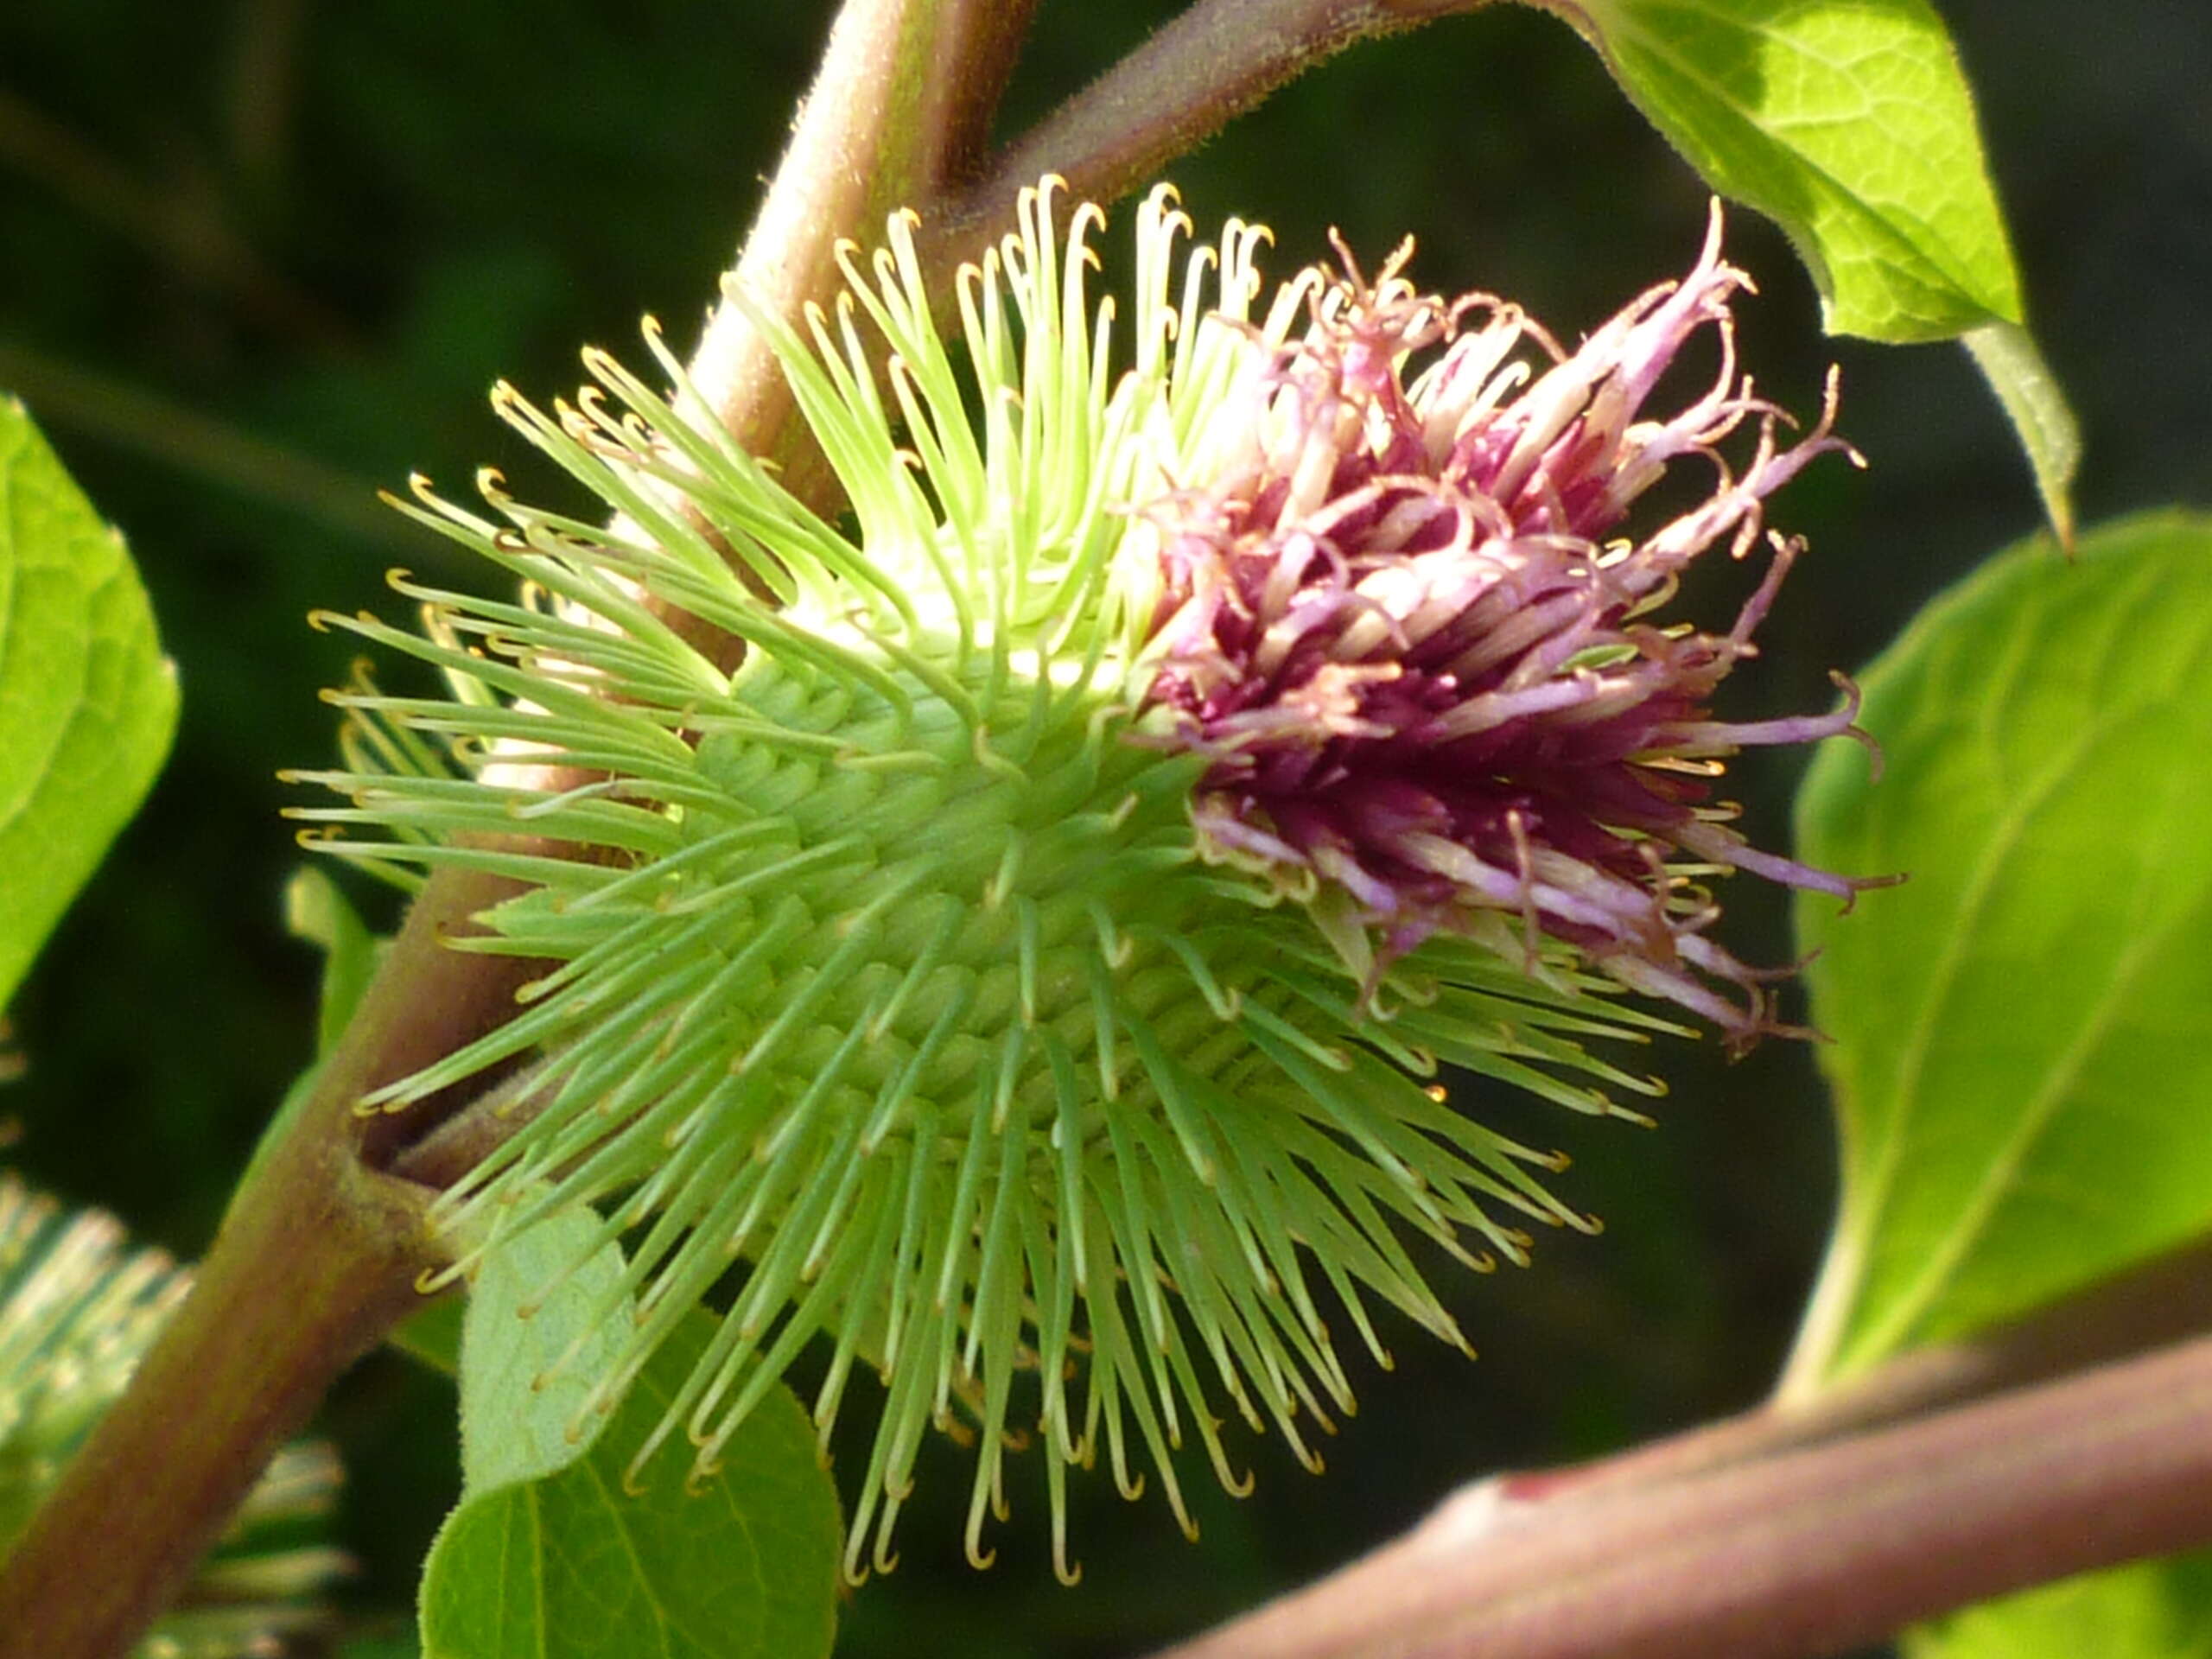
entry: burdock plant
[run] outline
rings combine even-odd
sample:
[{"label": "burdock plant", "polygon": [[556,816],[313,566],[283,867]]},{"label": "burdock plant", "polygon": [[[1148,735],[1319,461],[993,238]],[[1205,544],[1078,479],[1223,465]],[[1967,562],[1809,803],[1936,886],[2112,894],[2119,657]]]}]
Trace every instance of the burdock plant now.
[{"label": "burdock plant", "polygon": [[[388,1338],[458,1379],[461,1493],[428,1554],[416,1600],[424,1659],[827,1653],[838,1622],[836,1580],[889,1564],[940,1459],[967,1476],[969,1553],[988,1560],[1016,1485],[1070,1578],[1071,1465],[1098,1465],[1189,1523],[1204,1462],[1233,1488],[1253,1433],[1308,1461],[1388,1346],[1461,1345],[1469,1268],[1522,1262],[1546,1228],[1591,1228],[1554,1109],[1626,1120],[1651,1108],[1681,1043],[1738,1050],[1816,1020],[1834,1039],[1840,1192],[1826,1265],[1774,1396],[1733,1419],[1573,1468],[1461,1472],[1471,1480],[1395,1542],[1350,1504],[1326,1548],[1358,1562],[1174,1650],[1189,1659],[1834,1653],[2065,1574],[2212,1541],[2202,1009],[2212,523],[2179,512],[2083,534],[2075,561],[2023,547],[1926,607],[1866,673],[1895,779],[1827,744],[1799,797],[1796,855],[1740,821],[1723,767],[1753,747],[1858,734],[1859,695],[1753,719],[1723,683],[1773,630],[1802,548],[1778,521],[1783,486],[1851,452],[1834,386],[1796,423],[1739,369],[1718,217],[1679,280],[1592,328],[1547,332],[1512,303],[1420,287],[1410,251],[1349,242],[1317,269],[1262,279],[1266,233],[1198,234],[1163,190],[1134,212],[1134,260],[1084,201],[1141,193],[1176,156],[1291,76],[1355,42],[1486,0],[1192,0],[1090,87],[999,148],[999,98],[1031,33],[1033,0],[847,0],[724,290],[697,341],[587,358],[588,386],[535,407],[512,390],[497,403],[537,455],[461,500],[423,482],[386,533],[435,531],[497,577],[422,561],[420,623],[340,618],[365,659],[338,691],[342,757],[298,793],[312,845],[414,890],[389,941],[333,899],[299,919],[327,950],[309,1069],[288,1094],[194,1271],[97,1424],[0,1396],[0,1659],[118,1659],[188,1591],[258,1472],[337,1378]],[[2058,539],[2072,542],[2075,437],[2029,328],[1968,87],[1936,10],[1916,0],[1832,6],[1539,3],[1570,23],[1661,135],[1804,256],[1828,331],[1895,343],[1961,340],[2024,442]],[[163,85],[130,82],[128,131],[87,136],[27,107],[15,125],[74,203],[189,258],[181,381],[230,390],[235,411],[366,380],[329,346],[395,321],[378,296],[474,293],[396,267],[342,283],[343,320],[293,291],[350,257],[427,253],[441,191],[327,168],[348,116],[429,156],[416,63],[242,10],[220,92],[195,92],[159,129],[199,133],[221,108],[213,191],[132,180]],[[0,397],[0,1000],[156,770],[179,681],[251,744],[253,699],[203,696],[206,636],[165,666],[120,541]],[[512,30],[457,82],[525,90],[475,115],[518,141],[467,184],[563,181],[512,222],[667,255],[683,136],[659,130],[663,72],[680,52],[715,86],[764,53],[791,7],[713,26],[594,28],[515,59]],[[1602,197],[1649,213],[1673,198],[1565,170],[1499,170],[1516,146],[1568,149],[1424,107],[1396,63],[1326,102],[1325,166],[1284,176],[1286,201],[1334,175],[1495,245],[1534,221],[1481,210]],[[188,1225],[210,1195],[190,1179],[232,1044],[259,1024],[211,1026],[195,1068],[47,1065],[48,1027],[86,985],[195,1019],[201,985],[109,962],[142,930],[94,930],[92,966],[21,1009],[26,1158],[89,1131],[122,1147],[195,1146],[162,1212]],[[894,1586],[849,1627],[855,1647],[1141,1649],[1282,1574],[1159,1574],[960,1635]],[[2148,1567],[1908,1638],[1908,1646],[2071,1656],[2091,1624],[2169,1649],[2202,1598],[2190,1570]],[[124,385],[0,350],[0,372],[50,418],[318,499],[295,467]],[[1838,637],[1865,642],[1957,559],[1941,515],[1878,540]],[[1803,950],[1820,954],[1804,1017],[1721,915],[1732,889],[1790,888]],[[1604,1413],[1662,1403],[1578,1370],[1604,1325],[1530,1355]],[[431,304],[456,361],[506,350],[470,304]],[[176,582],[181,525],[143,505],[124,510]],[[1835,925],[1875,872],[1910,868],[1916,886]],[[1779,1205],[1809,1224],[1802,1162],[1764,1166]],[[81,313],[85,362],[109,364],[121,336]],[[605,164],[566,166],[579,131],[617,136]],[[1484,1440],[1542,1464],[1534,1423]],[[270,325],[318,342],[319,360],[283,358]],[[57,81],[57,109],[90,118],[104,101]],[[1050,60],[1090,26],[1056,11]],[[220,880],[250,905],[258,882],[226,856]]]},{"label": "burdock plant", "polygon": [[[1474,1268],[1526,1258],[1530,1224],[1588,1225],[1544,1185],[1562,1160],[1486,1128],[1446,1102],[1442,1066],[1601,1115],[1658,1086],[1585,1046],[1682,1028],[1621,998],[1660,998],[1739,1046],[1777,1027],[1766,980],[1712,938],[1719,878],[1742,870],[1848,898],[1860,884],[1752,849],[1713,791],[1730,753],[1851,731],[1852,710],[1744,725],[1711,711],[1797,550],[1777,537],[1733,622],[1713,632],[1669,616],[1678,575],[1702,551],[1759,550],[1765,498],[1837,441],[1823,417],[1801,438],[1736,371],[1719,219],[1688,276],[1642,295],[1571,353],[1510,303],[1421,293],[1400,251],[1370,280],[1349,254],[1270,289],[1257,268],[1265,231],[1236,223],[1200,249],[1164,188],[1138,211],[1128,327],[1090,289],[1096,207],[1058,230],[1051,183],[1023,197],[1017,232],[941,294],[926,292],[909,218],[871,256],[845,251],[846,294],[797,333],[741,286],[852,510],[822,518],[722,431],[650,324],[651,378],[590,353],[591,386],[546,413],[502,387],[504,416],[615,515],[605,523],[527,505],[486,474],[487,518],[419,487],[412,514],[519,579],[519,596],[488,599],[394,577],[424,613],[419,634],[363,616],[340,625],[444,672],[444,698],[349,687],[346,766],[306,775],[349,804],[303,809],[316,846],[397,877],[465,864],[522,884],[455,946],[543,962],[512,1022],[369,1098],[396,1111],[498,1068],[512,1134],[435,1200],[453,1281],[543,1217],[591,1205],[628,1259],[600,1315],[630,1322],[619,1362],[592,1379],[577,1427],[612,1409],[677,1320],[713,1294],[719,1332],[631,1467],[681,1431],[704,1474],[801,1348],[823,1333],[834,1352],[813,1410],[826,1439],[857,1364],[880,1375],[885,1396],[853,1505],[848,1571],[882,1565],[929,1426],[973,1435],[969,1554],[1033,1423],[1065,1575],[1065,1471],[1101,1455],[1129,1494],[1148,1462],[1187,1529],[1173,1449],[1195,1437],[1225,1484],[1240,1483],[1219,1421],[1274,1427],[1301,1454],[1353,1401],[1344,1337],[1384,1360],[1373,1303],[1465,1345],[1409,1247],[1421,1238]],[[1671,414],[1654,411],[1669,365],[1704,334],[1718,365]],[[1670,517],[1637,509],[1675,463],[1704,470],[1707,493]],[[680,613],[743,643],[733,671],[687,642]]]}]

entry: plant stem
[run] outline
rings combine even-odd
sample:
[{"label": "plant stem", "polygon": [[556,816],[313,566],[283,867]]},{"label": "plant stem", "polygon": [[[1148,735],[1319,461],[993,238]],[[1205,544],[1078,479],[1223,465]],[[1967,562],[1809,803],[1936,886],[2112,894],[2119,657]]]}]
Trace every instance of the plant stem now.
[{"label": "plant stem", "polygon": [[416,1275],[439,1261],[421,1217],[425,1190],[374,1173],[363,1151],[380,1124],[356,1115],[353,1104],[367,1090],[464,1039],[492,1009],[492,981],[476,960],[445,950],[442,935],[496,894],[480,877],[415,906],[385,968],[299,1112],[283,1124],[238,1190],[190,1294],[163,1329],[125,1393],[94,1430],[0,1568],[0,1659],[109,1659],[125,1651],[183,1584],[281,1443],[304,1423],[334,1377],[416,1305]]},{"label": "plant stem", "polygon": [[1116,66],[997,157],[989,172],[929,214],[920,237],[925,260],[945,267],[979,257],[1008,216],[1016,193],[1049,172],[1065,179],[1073,199],[1109,203],[1149,181],[1166,162],[1191,149],[1300,73],[1357,41],[1401,32],[1448,15],[1478,10],[1491,0],[1201,0],[1166,25]]},{"label": "plant stem", "polygon": [[1159,1659],[1322,1659],[1386,1654],[1406,1659],[1478,1655],[1487,1659],[1779,1659],[1830,1653],[1878,1638],[1914,1620],[2047,1579],[2212,1541],[2212,1338],[2202,1338],[2126,1363],[1887,1428],[1690,1476],[1516,1498],[1510,1480],[1465,1488],[1414,1531],[1334,1575],[1161,1656]]},{"label": "plant stem", "polygon": [[[950,177],[972,168],[1034,4],[1028,0],[848,0],[835,22],[821,69],[806,98],[776,180],[728,276],[772,312],[797,321],[810,305],[830,305],[842,285],[836,250],[846,238],[874,241],[891,212],[930,202]],[[690,366],[690,378],[708,410],[747,449],[782,461],[786,486],[817,505],[830,486],[816,451],[802,442],[788,387],[766,342],[726,296],[714,308]]]},{"label": "plant stem", "polygon": [[[304,1425],[330,1382],[412,1304],[422,1229],[404,1197],[342,1156],[272,1163],[266,1179],[243,1192],[191,1295],[141,1367],[130,1394],[107,1417],[10,1556],[0,1582],[0,1653],[10,1659],[114,1659],[178,1594],[280,1445]],[[301,1188],[320,1186],[315,1198],[302,1202]]]}]

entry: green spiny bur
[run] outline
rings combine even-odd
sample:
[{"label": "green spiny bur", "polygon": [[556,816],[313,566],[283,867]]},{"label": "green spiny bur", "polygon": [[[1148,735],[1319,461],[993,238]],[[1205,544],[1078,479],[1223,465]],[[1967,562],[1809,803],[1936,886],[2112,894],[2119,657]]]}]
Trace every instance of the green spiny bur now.
[{"label": "green spiny bur", "polygon": [[[1503,308],[1408,392],[1396,378],[1408,352],[1452,339],[1459,314],[1399,283],[1305,274],[1259,304],[1258,232],[1239,225],[1178,270],[1172,194],[1141,212],[1131,367],[1116,368],[1109,312],[1085,295],[1090,207],[1058,232],[1048,188],[1024,198],[1021,230],[957,285],[959,364],[934,332],[907,222],[804,335],[752,307],[853,507],[849,528],[817,518],[721,432],[651,327],[665,396],[594,352],[594,387],[547,415],[502,389],[501,412],[614,512],[609,528],[527,507],[486,475],[486,519],[429,493],[409,512],[519,578],[519,598],[493,601],[395,579],[426,611],[421,633],[360,617],[340,625],[448,675],[450,701],[347,688],[346,768],[308,774],[351,804],[302,810],[317,846],[404,880],[444,863],[497,870],[527,886],[459,947],[550,960],[506,1026],[369,1101],[395,1111],[501,1064],[513,1133],[438,1201],[459,1277],[519,1229],[588,1204],[603,1217],[576,1262],[620,1238],[628,1264],[601,1300],[628,1331],[579,1409],[607,1414],[711,1290],[728,1305],[630,1468],[687,1434],[702,1478],[804,1345],[826,1337],[832,1357],[813,1409],[825,1444],[856,1367],[882,1377],[878,1429],[852,1500],[848,1571],[886,1564],[924,1430],[963,1424],[977,1446],[968,1548],[1006,1504],[1004,1457],[1038,1431],[1065,1577],[1065,1467],[1104,1459],[1127,1493],[1148,1461],[1187,1528],[1173,1452],[1195,1438],[1225,1484],[1241,1484],[1220,1422],[1278,1431],[1301,1453],[1352,1401],[1342,1334],[1382,1358],[1370,1300],[1465,1345],[1406,1247],[1422,1236],[1474,1268],[1527,1255],[1529,1224],[1587,1225],[1542,1185],[1560,1162],[1451,1110],[1433,1079],[1447,1062],[1586,1111],[1629,1116],[1605,1090],[1656,1091],[1581,1046],[1677,1027],[1610,1000],[1624,986],[1671,997],[1745,1039],[1772,1026],[1758,976],[1708,940],[1702,879],[1733,865],[1847,896],[1856,884],[1751,852],[1694,783],[1736,746],[1842,732],[1850,715],[1726,728],[1703,712],[1794,548],[1727,637],[1643,626],[1680,564],[1716,537],[1752,538],[1761,498],[1834,440],[1775,445],[1770,411],[1729,380],[1674,423],[1630,423],[1638,391],[1691,330],[1726,320],[1716,235],[1690,280],[1649,294],[1516,401],[1520,315]],[[1629,550],[1598,539],[1664,465],[1750,417],[1764,423],[1758,456],[1708,503]],[[744,643],[739,667],[721,671],[664,619],[679,611]]]}]

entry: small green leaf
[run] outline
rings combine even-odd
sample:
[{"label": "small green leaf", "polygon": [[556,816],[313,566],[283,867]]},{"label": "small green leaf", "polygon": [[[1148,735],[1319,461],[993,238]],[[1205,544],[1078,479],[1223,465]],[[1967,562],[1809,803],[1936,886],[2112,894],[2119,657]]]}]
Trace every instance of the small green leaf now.
[{"label": "small green leaf", "polygon": [[174,668],[162,656],[149,601],[118,534],[104,524],[16,401],[0,397],[0,1007],[10,998],[41,944],[150,786],[173,738],[179,700]]},{"label": "small green leaf", "polygon": [[297,871],[287,884],[284,898],[286,926],[294,936],[321,948],[324,952],[315,1058],[295,1078],[261,1135],[240,1185],[248,1184],[312,1097],[321,1063],[341,1035],[372,975],[380,945],[328,874],[308,866]]},{"label": "small green leaf", "polygon": [[2072,551],[2075,531],[2070,492],[2080,456],[2080,434],[2063,391],[2027,331],[2010,322],[1997,322],[1972,330],[1965,337],[1965,344],[1999,398],[2022,443],[2052,529],[2063,545]]},{"label": "small green leaf", "polygon": [[345,1029],[374,971],[380,944],[330,875],[320,868],[307,866],[296,871],[286,885],[284,901],[287,928],[294,936],[319,946],[325,954],[318,1018],[317,1055],[327,1054]]},{"label": "small green leaf", "polygon": [[472,1493],[444,1525],[426,1567],[420,1605],[425,1659],[813,1659],[829,1651],[834,1634],[841,1529],[836,1500],[804,1413],[786,1389],[774,1389],[731,1441],[718,1474],[693,1491],[685,1484],[694,1449],[679,1432],[642,1471],[642,1493],[625,1492],[624,1470],[720,1328],[718,1320],[695,1312],[649,1362],[626,1401],[586,1454],[550,1477]]},{"label": "small green leaf", "polygon": [[1910,874],[1846,921],[1818,900],[1799,909],[1815,1020],[1835,1040],[1821,1051],[1840,1113],[1844,1170],[1842,1211],[1790,1381],[1802,1387],[2024,1313],[2212,1229],[2212,1045],[2205,1041],[2212,983],[2212,518],[2167,512],[2118,522],[2084,537],[2074,563],[2042,541],[2015,547],[1931,606],[1866,676],[1862,723],[1885,744],[1888,771],[1872,789],[1863,755],[1831,750],[1815,763],[1798,804],[1802,855],[1823,868]]},{"label": "small green leaf", "polygon": [[617,1335],[632,1323],[632,1303],[620,1287],[625,1265],[618,1245],[597,1244],[602,1224],[589,1210],[564,1211],[526,1230],[488,1255],[470,1287],[461,1336],[460,1380],[461,1458],[465,1491],[472,1495],[552,1473],[582,1456],[605,1420],[579,1421],[579,1410],[592,1385],[626,1351]]},{"label": "small green leaf", "polygon": [[432,1370],[450,1378],[458,1379],[465,1305],[459,1294],[448,1294],[431,1300],[410,1315],[385,1338],[386,1344]]},{"label": "small green leaf", "polygon": [[2021,302],[2004,224],[1985,169],[1969,91],[1941,19],[1923,0],[1548,0],[1595,45],[1630,98],[1716,189],[1774,218],[1791,237],[1822,293],[1829,330],[1890,341],[1941,340],[1993,321],[2022,322]]},{"label": "small green leaf", "polygon": [[2145,1562],[2081,1576],[1963,1611],[1907,1632],[1900,1643],[1904,1659],[2212,1659],[2212,1552],[2200,1552],[2172,1560]]}]

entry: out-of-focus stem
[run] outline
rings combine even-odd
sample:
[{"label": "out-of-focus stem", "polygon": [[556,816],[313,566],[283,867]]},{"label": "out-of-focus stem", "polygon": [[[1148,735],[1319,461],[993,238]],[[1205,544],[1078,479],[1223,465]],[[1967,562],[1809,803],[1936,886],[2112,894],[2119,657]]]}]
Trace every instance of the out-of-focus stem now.
[{"label": "out-of-focus stem", "polygon": [[1163,1659],[1340,1659],[1386,1653],[1398,1659],[1788,1659],[1827,1654],[1876,1639],[1915,1619],[2064,1574],[2212,1542],[2212,1336],[2071,1378],[1999,1396],[1908,1423],[1674,1479],[1642,1479],[1611,1489],[1599,1481],[1519,1497],[1511,1480],[1469,1487],[1411,1533],[1332,1576],[1160,1656]]}]

